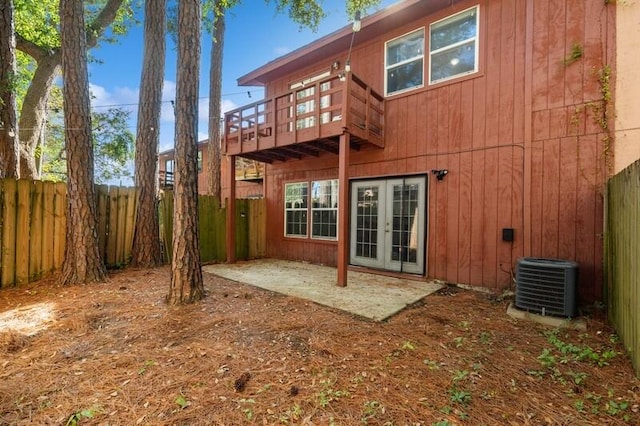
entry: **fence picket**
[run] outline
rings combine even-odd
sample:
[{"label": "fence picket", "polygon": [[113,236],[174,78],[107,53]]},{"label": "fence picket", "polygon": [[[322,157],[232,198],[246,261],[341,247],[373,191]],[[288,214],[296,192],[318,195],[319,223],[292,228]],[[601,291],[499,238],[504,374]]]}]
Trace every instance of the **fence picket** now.
[{"label": "fence picket", "polygon": [[[0,205],[2,209],[0,216],[0,287],[6,287],[35,280],[50,272],[60,269],[64,260],[66,243],[66,220],[67,204],[66,184],[26,180],[4,179],[0,181]],[[136,188],[114,187],[96,185],[96,201],[100,252],[107,266],[122,266],[130,260],[134,232],[137,196]],[[237,200],[236,217],[237,259],[255,258],[264,255],[265,237],[265,200]],[[201,256],[202,262],[217,262],[226,260],[226,210],[215,197],[201,196],[199,200],[199,227]],[[173,214],[173,192],[165,192],[160,204],[160,224],[166,260],[170,260]]]},{"label": "fence picket", "polygon": [[43,274],[42,261],[43,237],[44,219],[43,221],[44,199],[43,182],[39,181],[34,181],[31,190],[31,222],[29,226],[29,231],[30,235],[29,242],[29,269],[28,278],[30,282],[37,279]]},{"label": "fence picket", "polygon": [[2,271],[0,279],[0,286],[4,287],[15,284],[16,248],[16,235],[17,183],[15,179],[4,179],[3,186],[3,199],[2,226],[3,230],[2,241]]}]

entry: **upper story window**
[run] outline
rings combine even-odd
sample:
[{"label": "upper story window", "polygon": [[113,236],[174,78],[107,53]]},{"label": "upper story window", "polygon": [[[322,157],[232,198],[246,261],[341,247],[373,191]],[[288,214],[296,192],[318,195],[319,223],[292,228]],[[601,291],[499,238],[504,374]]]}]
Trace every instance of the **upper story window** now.
[{"label": "upper story window", "polygon": [[430,83],[432,84],[478,71],[478,17],[479,13],[478,6],[471,8],[434,23],[430,27]]},{"label": "upper story window", "polygon": [[386,43],[385,54],[385,79],[386,95],[390,95],[407,90],[422,87],[424,83],[424,44],[425,32],[423,28],[395,39]]},{"label": "upper story window", "polygon": [[203,168],[203,152],[199,150],[197,154],[197,172],[200,173],[202,172]]}]

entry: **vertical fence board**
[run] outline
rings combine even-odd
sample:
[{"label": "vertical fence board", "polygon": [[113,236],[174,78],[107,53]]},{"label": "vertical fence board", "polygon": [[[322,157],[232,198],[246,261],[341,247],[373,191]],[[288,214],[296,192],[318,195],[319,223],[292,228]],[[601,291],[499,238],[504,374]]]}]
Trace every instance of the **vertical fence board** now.
[{"label": "vertical fence board", "polygon": [[41,258],[42,259],[41,266],[42,270],[40,276],[47,274],[54,269],[53,263],[54,243],[54,223],[55,219],[54,212],[55,184],[52,182],[43,182],[42,188],[43,194],[43,200],[42,223],[43,221],[42,231],[43,239],[42,237]]},{"label": "vertical fence board", "polygon": [[66,245],[66,213],[67,209],[66,194],[66,185],[63,183],[56,183],[55,186],[54,209],[54,260],[54,268],[57,269],[61,267],[64,260],[64,257]]},{"label": "vertical fence board", "polygon": [[43,253],[44,217],[44,186],[42,181],[34,181],[31,190],[31,222],[29,226],[29,231],[30,235],[29,242],[29,282],[41,278],[43,271],[42,263],[43,259]]},{"label": "vertical fence board", "polygon": [[29,276],[29,229],[31,214],[31,181],[22,179],[17,181],[17,193],[16,238],[16,284],[23,284],[28,282]]},{"label": "vertical fence board", "polygon": [[171,263],[172,255],[172,240],[173,218],[173,191],[166,191],[163,196],[161,202],[161,219],[162,235],[166,263]]},{"label": "vertical fence board", "polygon": [[214,196],[199,196],[198,204],[199,232],[199,244],[202,263],[216,260],[215,235],[214,216]]},{"label": "vertical fence board", "polygon": [[123,254],[125,263],[130,263],[132,254],[133,234],[134,236],[135,221],[137,202],[137,192],[135,188],[127,188],[127,194],[126,217],[125,222]]},{"label": "vertical fence board", "polygon": [[108,229],[107,240],[107,253],[105,261],[107,266],[112,266],[118,263],[118,255],[117,251],[118,245],[117,237],[118,221],[118,198],[119,188],[115,187],[110,187],[108,193],[109,215],[107,229]]},{"label": "vertical fence board", "polygon": [[248,200],[241,200],[236,200],[236,216],[235,220],[236,226],[236,259],[247,259],[248,257],[249,226],[248,215]]},{"label": "vertical fence board", "polygon": [[127,188],[118,188],[118,197],[115,197],[117,205],[117,227],[115,228],[116,240],[116,266],[120,266],[125,263],[124,250],[126,226],[125,227],[127,209],[128,193]]},{"label": "vertical fence board", "polygon": [[106,262],[107,240],[108,231],[109,193],[108,185],[96,185],[96,194],[97,198],[96,202],[98,223],[97,228],[99,244],[99,251],[102,259]]},{"label": "vertical fence board", "polygon": [[609,312],[609,317],[629,354],[637,374],[640,375],[640,297],[637,259],[640,258],[640,226],[638,222],[640,218],[640,160],[633,164],[610,179],[607,185],[606,224],[606,257],[605,261],[607,285],[607,300]]},{"label": "vertical fence board", "polygon": [[16,212],[17,182],[13,179],[5,179],[3,183],[4,192],[2,218],[3,229],[2,242],[2,273],[0,278],[2,287],[16,284],[15,283],[16,244]]}]

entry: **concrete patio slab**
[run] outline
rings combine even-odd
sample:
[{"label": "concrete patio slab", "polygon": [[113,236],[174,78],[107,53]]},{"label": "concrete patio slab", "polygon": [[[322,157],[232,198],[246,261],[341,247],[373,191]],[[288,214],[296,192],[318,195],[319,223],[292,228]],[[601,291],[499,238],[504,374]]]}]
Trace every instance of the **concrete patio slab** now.
[{"label": "concrete patio slab", "polygon": [[338,309],[377,321],[385,320],[410,305],[441,288],[443,285],[430,281],[417,281],[353,271],[348,272],[348,287],[339,287],[335,285],[337,276],[336,268],[275,259],[262,259],[232,264],[217,264],[203,266],[203,271],[228,279],[284,294],[310,300],[319,304]]}]

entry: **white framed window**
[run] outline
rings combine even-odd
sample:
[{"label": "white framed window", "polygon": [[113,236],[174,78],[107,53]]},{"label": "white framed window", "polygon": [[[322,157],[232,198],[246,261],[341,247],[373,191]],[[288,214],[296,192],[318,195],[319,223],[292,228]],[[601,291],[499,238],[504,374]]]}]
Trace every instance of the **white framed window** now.
[{"label": "white framed window", "polygon": [[311,237],[319,239],[337,239],[338,198],[338,179],[331,180],[313,181],[311,184],[311,224],[312,232]]},{"label": "white framed window", "polygon": [[285,236],[292,237],[307,237],[308,215],[308,182],[301,182],[299,183],[293,183],[285,184]]},{"label": "white framed window", "polygon": [[197,154],[197,172],[200,173],[202,172],[203,168],[203,152],[199,150]]},{"label": "white framed window", "polygon": [[476,6],[436,22],[430,24],[430,56],[429,83],[433,84],[457,77],[478,72],[478,51],[479,7]]},{"label": "white framed window", "polygon": [[385,45],[385,89],[386,95],[390,95],[424,86],[424,46],[425,30],[422,28],[410,33],[389,41]]}]

